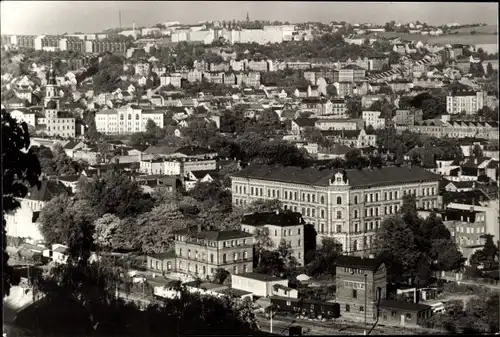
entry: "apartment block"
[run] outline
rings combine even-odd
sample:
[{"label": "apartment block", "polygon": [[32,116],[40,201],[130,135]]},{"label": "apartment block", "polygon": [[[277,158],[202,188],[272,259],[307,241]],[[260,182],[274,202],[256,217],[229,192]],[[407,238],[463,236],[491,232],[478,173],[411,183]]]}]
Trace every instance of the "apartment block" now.
[{"label": "apartment block", "polygon": [[432,209],[440,207],[441,200],[438,194],[440,176],[419,167],[395,166],[376,168],[333,170],[315,168],[283,167],[276,167],[264,165],[252,165],[231,175],[233,204],[239,206],[245,206],[258,199],[279,199],[284,205],[284,209],[301,213],[306,223],[314,224],[320,243],[322,237],[332,237],[343,247],[343,251],[354,253],[364,250],[369,251],[373,245],[374,235],[384,218],[396,214],[402,205],[403,196],[407,194],[416,194],[418,206]]}]

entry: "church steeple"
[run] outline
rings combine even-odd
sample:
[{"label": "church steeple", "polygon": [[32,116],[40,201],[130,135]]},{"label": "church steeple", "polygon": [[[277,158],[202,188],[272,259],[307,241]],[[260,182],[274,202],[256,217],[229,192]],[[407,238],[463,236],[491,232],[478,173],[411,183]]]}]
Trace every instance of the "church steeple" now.
[{"label": "church steeple", "polygon": [[47,76],[47,82],[45,96],[44,101],[44,105],[46,112],[46,116],[48,112],[50,114],[59,109],[59,102],[60,98],[58,92],[55,69],[53,68],[53,64],[51,60],[51,64]]},{"label": "church steeple", "polygon": [[246,20],[248,23],[250,20],[249,14],[247,11]]},{"label": "church steeple", "polygon": [[51,64],[48,72],[47,85],[53,85],[53,86],[57,85],[56,78],[55,70],[54,70],[52,61],[51,60]]}]

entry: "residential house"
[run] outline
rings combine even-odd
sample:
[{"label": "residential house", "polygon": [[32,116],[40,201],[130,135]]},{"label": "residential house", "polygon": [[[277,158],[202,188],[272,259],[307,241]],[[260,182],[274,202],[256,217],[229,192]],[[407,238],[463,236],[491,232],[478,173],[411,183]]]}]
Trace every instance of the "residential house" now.
[{"label": "residential house", "polygon": [[207,279],[214,275],[218,269],[224,269],[232,275],[242,274],[252,272],[253,266],[253,235],[239,230],[216,231],[211,229],[207,230],[199,228],[197,229],[191,229],[179,230],[174,233],[175,237],[176,269],[179,272],[199,277],[203,279]]},{"label": "residential house", "polygon": [[147,268],[152,271],[164,275],[171,272],[175,271],[175,251],[168,251],[165,252],[153,254],[147,256]]},{"label": "residential house", "polygon": [[[270,212],[265,212],[249,214],[245,215],[241,222],[241,230],[245,232],[254,234],[261,230],[265,230],[269,232],[269,237],[273,243],[274,249],[278,249],[283,242],[291,251],[291,256],[295,258],[300,265],[304,265],[304,227],[305,223],[300,213],[288,211],[285,206],[285,211],[281,212],[278,210]],[[263,194],[263,188],[255,187],[257,195]],[[277,192],[268,190],[269,197]],[[288,199],[288,191],[285,191],[283,198]],[[254,187],[250,187],[250,193],[254,194]],[[313,209],[310,211],[314,212],[317,210]],[[279,195],[274,195],[274,197],[279,197]]]}]

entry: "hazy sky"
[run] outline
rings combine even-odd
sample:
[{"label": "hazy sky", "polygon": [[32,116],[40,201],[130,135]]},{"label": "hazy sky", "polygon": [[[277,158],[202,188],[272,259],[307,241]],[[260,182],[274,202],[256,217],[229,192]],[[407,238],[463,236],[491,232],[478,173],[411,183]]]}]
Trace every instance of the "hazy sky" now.
[{"label": "hazy sky", "polygon": [[293,22],[318,21],[327,22],[334,21],[383,23],[391,20],[404,22],[420,20],[431,24],[457,22],[462,23],[484,22],[490,24],[497,24],[498,3],[440,3],[416,2],[410,3],[394,2],[367,3],[359,2],[267,2],[263,1],[221,2],[199,2],[117,1],[1,1],[1,34],[53,34],[72,33],[77,31],[88,32],[97,32],[106,29],[119,27],[119,11],[122,11],[122,26],[132,26],[132,22],[142,26],[151,26],[157,23],[169,21],[178,21],[184,23],[195,23],[202,20],[244,20],[248,11],[251,19],[288,21]]}]

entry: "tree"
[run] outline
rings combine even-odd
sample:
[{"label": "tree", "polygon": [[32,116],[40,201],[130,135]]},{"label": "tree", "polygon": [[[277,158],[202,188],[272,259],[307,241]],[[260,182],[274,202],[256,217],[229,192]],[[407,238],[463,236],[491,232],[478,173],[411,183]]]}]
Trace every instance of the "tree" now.
[{"label": "tree", "polygon": [[310,263],[306,265],[306,271],[307,275],[312,276],[323,275],[321,274],[335,275],[336,273],[335,261],[337,257],[341,251],[341,246],[335,239],[323,237],[322,239],[321,246],[317,251],[315,251]]},{"label": "tree", "polygon": [[96,215],[86,200],[77,200],[70,198],[66,195],[59,195],[48,202],[41,211],[39,220],[40,224],[40,229],[47,244],[63,244],[67,245],[81,235],[84,228],[95,221]]},{"label": "tree", "polygon": [[483,152],[481,148],[477,143],[476,145],[474,145],[472,152],[473,157],[475,158],[479,158],[483,157]]},{"label": "tree", "polygon": [[354,96],[346,99],[347,112],[350,117],[353,118],[358,118],[361,116],[362,110],[361,98],[358,96]]},{"label": "tree", "polygon": [[230,273],[226,270],[222,268],[217,268],[214,273],[213,278],[214,282],[218,283],[219,284],[223,284],[226,280],[226,279],[230,278]]},{"label": "tree", "polygon": [[142,251],[145,253],[158,253],[167,251],[172,246],[172,237],[174,230],[187,229],[187,224],[184,217],[176,204],[163,204],[155,207],[150,211],[139,216],[137,220],[139,231],[139,242],[141,243]]},{"label": "tree", "polygon": [[96,220],[94,224],[95,230],[93,237],[95,243],[100,247],[106,249],[116,249],[116,244],[112,241],[115,234],[120,225],[120,219],[112,214],[105,214],[100,218]]},{"label": "tree", "polygon": [[157,126],[155,122],[151,119],[148,119],[147,123],[146,124],[146,133],[151,134],[155,133],[156,131]]},{"label": "tree", "polygon": [[258,199],[254,201],[248,206],[247,212],[252,213],[273,212],[277,211],[281,211],[283,210],[283,206],[282,202],[278,199]]},{"label": "tree", "polygon": [[476,268],[481,267],[485,270],[490,270],[494,268],[499,263],[495,262],[498,260],[498,250],[496,246],[493,241],[493,236],[488,234],[489,235],[485,235],[485,244],[483,249],[476,251],[470,258],[470,262],[471,266]]},{"label": "tree", "polygon": [[88,201],[93,209],[97,212],[99,217],[107,213],[116,214],[120,219],[129,216],[134,216],[149,211],[153,206],[152,198],[148,195],[143,193],[141,187],[135,182],[129,180],[128,177],[117,170],[113,170],[112,172],[108,173],[101,177],[96,177],[80,186],[79,197]]},{"label": "tree", "polygon": [[328,97],[333,98],[338,96],[337,88],[334,85],[330,84],[328,84],[326,90]]},{"label": "tree", "polygon": [[494,70],[492,65],[489,61],[487,65],[487,70],[486,72],[488,76],[489,77],[493,76],[494,72]]},{"label": "tree", "polygon": [[15,198],[22,198],[27,194],[28,190],[27,185],[32,186],[39,186],[39,176],[41,172],[40,164],[35,154],[29,149],[30,141],[26,122],[19,123],[4,109],[1,110],[2,125],[2,223],[3,272],[3,278],[2,297],[8,296],[10,290],[10,286],[20,281],[12,277],[12,267],[8,265],[8,261],[9,257],[6,251],[7,242],[6,233],[6,224],[5,215],[17,209],[20,205],[19,201]]},{"label": "tree", "polygon": [[[260,266],[262,261],[262,255],[264,251],[268,251],[274,247],[274,243],[270,237],[269,230],[266,226],[261,228],[256,228],[254,232],[254,247],[257,259],[257,266]],[[255,256],[254,259],[255,262]]]},{"label": "tree", "polygon": [[376,244],[378,255],[386,264],[388,271],[388,276],[391,280],[406,281],[415,277],[416,273],[417,262],[421,256],[415,243],[415,239],[411,229],[403,220],[400,216],[396,216],[385,219],[376,237]]}]

